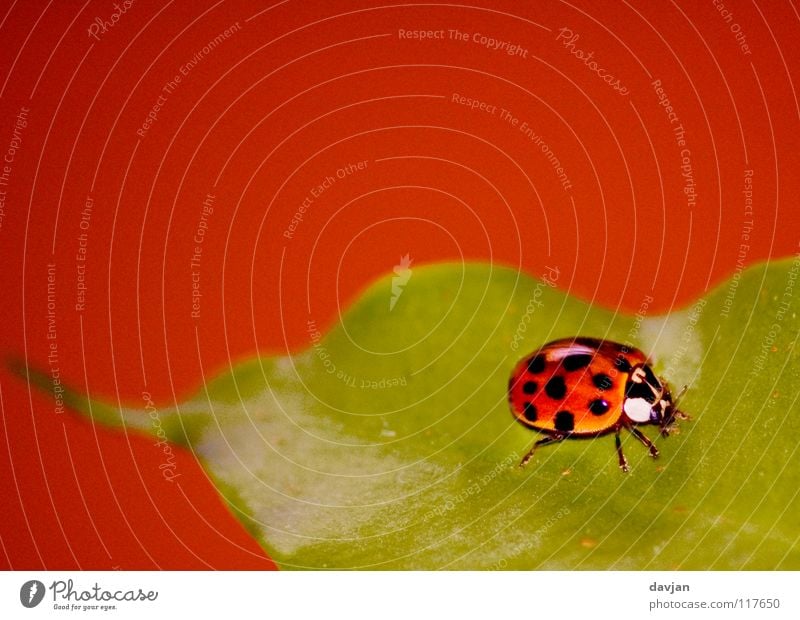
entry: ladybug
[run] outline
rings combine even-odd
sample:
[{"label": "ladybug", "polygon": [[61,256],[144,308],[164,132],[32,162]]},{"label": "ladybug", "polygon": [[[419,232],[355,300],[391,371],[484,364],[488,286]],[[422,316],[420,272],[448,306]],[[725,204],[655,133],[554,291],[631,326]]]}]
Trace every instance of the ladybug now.
[{"label": "ladybug", "polygon": [[661,434],[666,437],[675,418],[688,419],[687,415],[678,410],[667,383],[655,375],[645,354],[639,350],[619,343],[589,338],[575,337],[550,342],[517,363],[509,379],[508,396],[512,412],[519,422],[548,436],[536,442],[520,463],[521,468],[532,458],[536,448],[569,438],[594,437],[614,432],[619,465],[623,472],[628,472],[628,464],[621,447],[620,430],[625,427],[648,449],[651,457],[656,458],[659,454],[655,444],[636,427],[643,424],[659,424]]}]

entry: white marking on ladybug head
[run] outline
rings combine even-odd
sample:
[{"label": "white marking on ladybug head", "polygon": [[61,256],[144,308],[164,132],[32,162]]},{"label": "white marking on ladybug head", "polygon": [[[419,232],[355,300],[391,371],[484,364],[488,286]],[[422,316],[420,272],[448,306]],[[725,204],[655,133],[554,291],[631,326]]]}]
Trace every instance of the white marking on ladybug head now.
[{"label": "white marking on ladybug head", "polygon": [[642,367],[636,367],[631,374],[630,380],[636,383],[640,383],[645,382],[646,374]]},{"label": "white marking on ladybug head", "polygon": [[643,423],[650,422],[651,406],[644,398],[629,398],[625,400],[623,409],[626,415],[632,422]]}]

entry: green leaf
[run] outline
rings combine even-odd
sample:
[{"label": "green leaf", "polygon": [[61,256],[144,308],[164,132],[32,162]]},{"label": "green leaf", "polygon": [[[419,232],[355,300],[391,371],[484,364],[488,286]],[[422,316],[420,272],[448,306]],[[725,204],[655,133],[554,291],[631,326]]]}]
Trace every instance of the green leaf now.
[{"label": "green leaf", "polygon": [[[177,409],[116,411],[69,392],[66,403],[105,422],[152,433],[154,415],[170,440],[191,448],[235,513],[282,568],[781,569],[800,569],[797,518],[799,508],[800,365],[796,345],[799,258],[754,266],[689,307],[663,316],[627,316],[591,306],[514,270],[483,264],[444,264],[414,268],[391,311],[392,283],[390,276],[372,285],[329,333],[321,335],[312,316],[309,320],[309,349],[292,357],[254,358],[212,381]],[[652,356],[656,371],[675,387],[690,386],[680,406],[693,418],[680,424],[680,433],[657,441],[662,456],[655,462],[632,436],[623,438],[632,471],[624,475],[617,466],[612,435],[542,447],[525,469],[517,463],[538,436],[512,419],[505,396],[513,363],[548,340],[576,335],[610,339],[639,347]],[[656,427],[642,427],[655,440]]]}]

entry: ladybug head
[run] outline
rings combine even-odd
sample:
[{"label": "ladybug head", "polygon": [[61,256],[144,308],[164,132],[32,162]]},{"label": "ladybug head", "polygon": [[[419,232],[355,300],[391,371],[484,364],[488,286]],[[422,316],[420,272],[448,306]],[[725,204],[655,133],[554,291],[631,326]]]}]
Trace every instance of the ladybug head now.
[{"label": "ladybug head", "polygon": [[661,428],[661,434],[668,435],[671,426],[676,418],[685,419],[689,417],[678,409],[678,403],[689,387],[685,385],[674,399],[665,382],[665,386],[662,397],[659,402],[654,405],[653,410],[655,417],[653,423],[659,424]]},{"label": "ladybug head", "polygon": [[[631,369],[630,376],[627,383],[624,410],[627,417],[633,422],[639,424],[655,424],[661,427],[662,433],[666,433],[669,426],[673,423],[676,416],[680,413],[677,408],[677,398],[674,402],[671,393],[667,384],[656,377],[649,365],[642,364]],[[679,397],[683,394],[684,388]]]},{"label": "ladybug head", "polygon": [[676,408],[669,390],[665,389],[662,394],[660,399],[652,405],[650,422],[654,424],[657,424],[664,429],[670,426],[674,420],[677,409]]}]

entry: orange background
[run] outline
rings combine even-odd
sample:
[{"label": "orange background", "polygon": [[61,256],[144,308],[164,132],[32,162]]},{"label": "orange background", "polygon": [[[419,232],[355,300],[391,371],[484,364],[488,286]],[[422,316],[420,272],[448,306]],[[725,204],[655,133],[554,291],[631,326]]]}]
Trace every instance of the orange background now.
[{"label": "orange background", "polygon": [[[115,11],[112,2],[67,3],[19,2],[2,6],[0,154],[6,153],[21,106],[31,109],[12,165],[0,231],[3,265],[0,271],[0,354],[48,368],[46,265],[55,263],[58,364],[63,381],[98,398],[143,407],[143,390],[163,407],[183,399],[214,373],[253,353],[276,354],[308,347],[307,319],[327,328],[370,280],[388,273],[405,253],[418,265],[433,261],[473,259],[514,265],[535,276],[558,266],[560,288],[605,306],[635,311],[646,294],[662,312],[687,302],[735,271],[745,225],[744,170],[753,169],[754,212],[745,263],[797,253],[798,174],[798,16],[788,3],[733,4],[730,24],[711,2],[475,2],[469,6],[361,1],[277,3],[270,11],[235,1],[168,3],[137,1],[96,41],[86,32],[95,19],[108,20]],[[164,457],[150,439],[108,432],[68,413],[54,414],[53,403],[8,372],[0,369],[0,493],[3,497],[0,566],[17,569],[266,569],[274,566],[226,508],[190,453],[179,453],[176,484],[165,481],[158,468]],[[686,132],[698,202],[688,206],[681,174],[681,150],[651,82],[660,79]],[[216,196],[200,259],[201,317],[192,319],[191,253],[204,199]],[[200,59],[166,100],[143,139],[136,133],[174,75],[219,34],[237,22],[241,28]],[[580,35],[573,48],[585,51],[630,90],[626,97],[613,90],[555,38],[563,26]],[[80,222],[87,196],[94,201],[87,235],[86,308],[75,310]],[[311,189],[346,165],[362,161],[367,168],[333,182],[311,205],[290,240],[283,233]],[[533,128],[565,168],[572,187],[566,191],[540,148],[498,113],[502,107]],[[446,37],[454,29],[521,45],[527,58]],[[398,30],[445,30],[445,40],[399,39]],[[498,107],[494,114],[453,103],[454,92]],[[740,26],[751,53],[741,51],[730,25]]]}]

